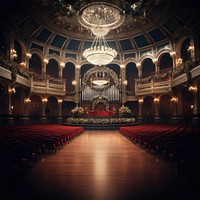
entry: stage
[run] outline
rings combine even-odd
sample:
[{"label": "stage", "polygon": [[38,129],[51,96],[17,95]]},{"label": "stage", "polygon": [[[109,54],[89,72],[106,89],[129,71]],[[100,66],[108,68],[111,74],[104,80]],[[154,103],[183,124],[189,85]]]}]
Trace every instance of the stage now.
[{"label": "stage", "polygon": [[87,130],[117,130],[122,126],[129,126],[138,125],[134,117],[105,117],[99,116],[91,117],[85,116],[87,117],[71,117],[67,119],[65,125],[71,125],[82,126]]}]

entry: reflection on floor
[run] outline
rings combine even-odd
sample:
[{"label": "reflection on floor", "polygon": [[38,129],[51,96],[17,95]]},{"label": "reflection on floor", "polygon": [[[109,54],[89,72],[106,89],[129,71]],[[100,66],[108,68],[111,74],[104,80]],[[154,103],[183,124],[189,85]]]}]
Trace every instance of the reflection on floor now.
[{"label": "reflection on floor", "polygon": [[12,176],[11,174],[5,174],[4,179],[1,179],[0,195],[2,200],[33,200],[38,200],[42,199],[55,200],[81,199],[88,200],[123,200],[127,199],[142,200],[161,200],[193,199],[198,192],[199,188],[199,176],[197,172],[188,174],[176,170],[176,168],[171,167],[168,161],[158,157],[134,144],[115,130],[107,131],[109,130],[87,130],[70,143],[57,152],[49,153],[39,160],[36,166],[28,170],[25,174]]}]

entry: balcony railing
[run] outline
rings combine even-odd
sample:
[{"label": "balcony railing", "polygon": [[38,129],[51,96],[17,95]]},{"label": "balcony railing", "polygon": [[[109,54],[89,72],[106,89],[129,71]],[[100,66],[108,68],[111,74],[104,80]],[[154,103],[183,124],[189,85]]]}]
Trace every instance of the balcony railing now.
[{"label": "balcony railing", "polygon": [[59,95],[64,96],[66,93],[66,88],[65,90],[66,85],[66,81],[63,79],[54,79],[47,76],[43,77],[44,76],[40,76],[33,74],[30,78],[30,86],[31,92],[36,93],[48,94]]}]

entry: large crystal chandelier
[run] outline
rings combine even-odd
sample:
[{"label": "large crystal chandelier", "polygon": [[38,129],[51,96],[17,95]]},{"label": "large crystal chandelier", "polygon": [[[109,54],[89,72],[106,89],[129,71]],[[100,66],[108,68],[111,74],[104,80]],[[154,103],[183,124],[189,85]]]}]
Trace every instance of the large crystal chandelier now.
[{"label": "large crystal chandelier", "polygon": [[92,29],[92,31],[95,36],[95,38],[90,48],[86,49],[83,53],[83,57],[87,59],[88,62],[94,64],[92,65],[97,65],[101,66],[106,65],[112,62],[113,60],[117,55],[117,54],[116,50],[110,47],[109,46],[105,39],[104,34],[105,34],[110,30],[106,28],[94,28],[96,29]]},{"label": "large crystal chandelier", "polygon": [[100,65],[98,66],[106,65],[112,62],[113,60],[117,55],[117,54],[116,50],[110,47],[109,46],[105,38],[109,31],[118,27],[123,23],[124,19],[124,15],[122,11],[119,7],[113,5],[106,2],[98,2],[98,1],[89,4],[82,8],[79,13],[78,18],[79,23],[84,27],[91,30],[93,34],[95,37],[93,42],[90,48],[86,49],[83,53],[83,57],[87,59],[88,62],[94,65]]}]

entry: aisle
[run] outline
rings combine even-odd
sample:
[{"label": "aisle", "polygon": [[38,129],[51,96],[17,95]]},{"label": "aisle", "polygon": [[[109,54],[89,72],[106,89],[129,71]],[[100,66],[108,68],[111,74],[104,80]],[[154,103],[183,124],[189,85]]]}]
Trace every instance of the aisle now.
[{"label": "aisle", "polygon": [[183,199],[185,186],[184,180],[180,179],[175,169],[171,168],[168,161],[158,158],[145,150],[140,148],[115,131],[88,130],[81,135],[58,152],[44,157],[44,159],[40,160],[37,165],[33,170],[29,171],[26,177],[17,178],[15,183],[12,183],[12,188],[8,189],[7,194],[7,200],[9,196],[13,199],[28,200],[32,199],[39,200],[39,199],[58,200],[78,199],[83,200],[119,200],[132,199],[136,200],[167,199]]}]

